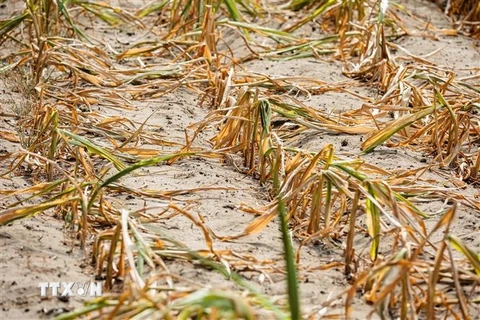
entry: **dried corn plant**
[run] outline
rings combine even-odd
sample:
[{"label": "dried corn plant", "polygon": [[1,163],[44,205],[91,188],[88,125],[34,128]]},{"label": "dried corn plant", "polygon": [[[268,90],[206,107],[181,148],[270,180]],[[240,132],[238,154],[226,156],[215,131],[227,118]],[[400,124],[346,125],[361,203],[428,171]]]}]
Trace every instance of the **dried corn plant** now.
[{"label": "dried corn plant", "polygon": [[467,0],[463,1],[459,0],[448,0],[443,7],[445,13],[452,17],[458,30],[462,31],[475,38],[480,38],[480,7],[478,1],[472,0]]},{"label": "dried corn plant", "polygon": [[479,139],[478,132],[479,120],[477,114],[480,98],[478,88],[462,79],[456,79],[454,74],[432,66],[417,64],[406,66],[401,65],[394,73],[390,74],[390,80],[387,84],[383,96],[374,103],[365,104],[362,110],[356,110],[351,115],[361,116],[366,121],[373,118],[380,130],[371,134],[362,144],[362,150],[367,153],[372,151],[380,145],[388,141],[388,146],[410,146],[434,157],[434,162],[443,168],[454,169],[457,173],[457,178],[461,181],[476,181],[477,163],[477,150],[475,146]]},{"label": "dried corn plant", "polygon": [[[72,319],[87,314],[100,317],[102,313],[107,313],[114,319],[127,317],[150,317],[171,318],[212,317],[226,319],[269,317],[284,318],[287,314],[267,297],[259,292],[242,277],[232,270],[246,266],[245,261],[249,261],[248,267],[267,269],[270,262],[257,260],[253,257],[247,257],[228,250],[214,250],[212,243],[213,233],[186,209],[172,204],[151,211],[160,210],[163,215],[170,216],[174,212],[192,221],[203,233],[208,251],[193,251],[170,236],[168,232],[152,221],[140,223],[149,216],[159,220],[159,215],[145,211],[130,213],[122,208],[121,219],[114,228],[103,231],[98,237],[94,247],[93,258],[99,276],[105,276],[107,289],[125,280],[124,290],[120,293],[98,299],[82,309],[62,315],[59,319]],[[227,278],[245,291],[241,294],[210,288],[206,284],[202,286],[169,270],[165,261],[172,259],[201,265],[212,270],[212,276],[218,275]]]},{"label": "dried corn plant", "polygon": [[[244,173],[256,175],[261,183],[270,185],[272,194],[281,194],[281,202],[285,204],[286,217],[302,245],[319,240],[332,242],[346,240],[345,273],[354,282],[348,294],[346,313],[350,314],[350,303],[354,293],[361,287],[367,300],[373,303],[375,311],[383,317],[393,316],[397,310],[402,317],[413,318],[420,312],[445,315],[468,314],[468,307],[459,289],[452,297],[448,292],[458,281],[458,273],[467,273],[473,290],[479,281],[467,265],[476,266],[476,254],[460,272],[448,256],[440,255],[434,264],[427,258],[439,250],[429,240],[433,233],[453,221],[455,207],[447,211],[439,224],[431,230],[423,221],[431,217],[418,208],[410,199],[428,194],[436,199],[444,199],[446,189],[432,185],[415,185],[410,182],[407,188],[403,186],[405,180],[389,177],[389,172],[368,164],[360,159],[340,159],[335,156],[332,145],[326,145],[316,153],[307,153],[288,146],[290,139],[307,128],[326,133],[342,132],[352,134],[368,133],[372,136],[363,143],[364,151],[369,152],[396,133],[411,135],[411,131],[401,130],[434,112],[433,107],[425,108],[426,97],[422,96],[435,86],[435,82],[422,85],[416,82],[425,82],[426,77],[402,66],[387,81],[385,86],[387,91],[378,104],[401,104],[403,108],[367,106],[360,110],[342,115],[343,124],[330,122],[328,118],[286,96],[269,95],[269,90],[276,88],[249,78],[255,85],[252,89],[246,79],[230,73],[215,101],[222,101],[223,105],[210,113],[198,126],[198,131],[210,126],[219,126],[219,132],[210,140],[218,151],[242,154]],[[229,240],[262,231],[271,220],[278,216],[279,202],[272,197],[272,204],[257,210],[259,216],[242,233],[223,238]],[[358,125],[368,123],[372,114],[371,109],[379,109],[374,114],[377,125],[391,113],[399,119],[392,123],[387,120],[385,128],[380,132]],[[360,233],[367,233],[371,239],[369,256],[362,256],[355,248],[354,237]],[[439,108],[445,107],[445,115],[436,119],[448,119],[453,111],[439,91],[434,89],[432,97]],[[431,274],[440,291],[431,296],[432,285],[418,279],[423,277],[424,272]],[[437,267],[451,273],[450,285],[439,281]],[[459,148],[469,136],[460,139],[451,137],[451,148]],[[443,128],[437,124],[419,127],[420,131]],[[447,152],[441,150],[448,160],[454,159],[454,149]],[[384,181],[369,178],[369,175],[383,177]],[[241,83],[240,89],[235,91],[235,80]],[[467,132],[477,134],[474,125]],[[280,86],[274,78],[267,81]],[[419,111],[409,115],[416,105]],[[430,144],[423,142],[417,144],[425,147]],[[449,131],[453,124],[446,122]],[[280,128],[272,123],[281,123]]]}]

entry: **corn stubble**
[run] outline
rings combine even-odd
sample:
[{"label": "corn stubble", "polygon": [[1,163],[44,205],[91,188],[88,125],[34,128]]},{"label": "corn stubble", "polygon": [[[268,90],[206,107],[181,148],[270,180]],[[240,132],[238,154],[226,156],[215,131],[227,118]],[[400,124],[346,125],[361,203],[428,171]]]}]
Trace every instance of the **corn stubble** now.
[{"label": "corn stubble", "polygon": [[[2,131],[2,138],[21,143],[22,150],[1,157],[12,161],[6,174],[30,169],[32,181],[39,184],[19,190],[0,190],[11,206],[0,213],[0,225],[54,208],[65,221],[66,228],[79,236],[82,248],[89,245],[88,234],[96,234],[92,257],[98,277],[104,277],[108,295],[86,303],[85,307],[57,317],[61,319],[89,318],[246,319],[315,317],[301,312],[297,289],[296,271],[302,272],[301,247],[321,241],[334,246],[344,245],[344,258],[339,257],[350,285],[341,296],[345,302],[345,316],[351,317],[359,292],[372,307],[372,312],[384,319],[395,317],[407,319],[447,317],[470,318],[475,304],[479,304],[480,256],[450,231],[460,204],[480,211],[480,203],[440,186],[418,182],[418,170],[404,171],[400,176],[365,162],[361,156],[381,146],[414,148],[432,156],[428,168],[449,169],[457,185],[480,183],[479,119],[480,89],[467,77],[461,78],[398,46],[392,39],[409,33],[398,13],[387,2],[291,0],[285,8],[252,1],[155,1],[135,11],[112,6],[107,2],[27,0],[24,11],[0,23],[1,43],[15,42],[21,50],[3,59],[2,73],[23,68],[35,76],[31,79],[37,98],[27,115],[20,116],[18,133]],[[209,190],[205,188],[163,191],[130,189],[122,185],[120,180],[137,170],[194,156],[221,159],[231,154],[243,156],[238,169],[254,177],[270,191],[271,203],[263,208],[244,208],[258,216],[239,234],[218,236],[208,226],[208,221],[190,212],[191,207],[172,203],[133,212],[114,206],[114,195],[120,191],[146,197],[169,199],[174,195]],[[242,71],[241,63],[260,58],[285,60],[329,55],[344,62],[344,75],[377,85],[381,96],[376,100],[366,98],[362,108],[335,116],[306,106],[291,94],[295,92],[309,96],[330,91],[350,93],[347,83],[330,83],[307,77],[274,77]],[[210,110],[204,120],[191,127],[194,133],[182,146],[126,118],[109,116],[92,108],[132,108],[135,101],[163,96],[182,88],[202,94],[202,104]],[[214,250],[214,240],[231,241],[261,231],[279,216],[282,224],[289,300],[276,300],[261,293],[236,272],[247,263],[260,270],[275,271],[273,263],[227,250]],[[118,53],[84,31],[84,18],[99,19],[112,28],[128,25],[162,34],[161,40],[135,43]],[[330,143],[317,150],[303,150],[293,147],[295,136],[309,131],[324,134],[367,135],[356,158],[339,157]],[[206,267],[235,283],[237,291],[205,289],[167,268],[172,259]],[[186,218],[202,231],[207,250],[194,251],[170,236],[154,222],[174,216]],[[452,1],[448,13],[456,18],[457,31],[478,37],[479,8],[475,1]],[[223,34],[232,30],[243,39],[250,52],[237,58],[224,43]],[[447,198],[453,205],[437,216],[421,211],[416,201]],[[218,129],[211,139],[211,150],[193,148],[196,136],[213,128]],[[302,27],[318,23],[327,35],[318,39],[302,38]],[[316,306],[316,310],[328,315],[337,296]],[[282,25],[282,29],[259,26],[265,15]],[[140,147],[143,142],[169,148],[170,154]],[[368,252],[357,246],[357,239],[366,235],[371,239]],[[292,250],[288,226],[300,244],[296,256]],[[276,45],[271,49],[261,45],[259,39],[267,39]],[[426,220],[436,218],[436,225],[427,228]],[[285,22],[284,13],[294,11],[293,18]],[[152,57],[162,57],[164,63],[150,63]],[[406,54],[392,57],[392,49]],[[121,293],[114,292],[121,283]]]}]

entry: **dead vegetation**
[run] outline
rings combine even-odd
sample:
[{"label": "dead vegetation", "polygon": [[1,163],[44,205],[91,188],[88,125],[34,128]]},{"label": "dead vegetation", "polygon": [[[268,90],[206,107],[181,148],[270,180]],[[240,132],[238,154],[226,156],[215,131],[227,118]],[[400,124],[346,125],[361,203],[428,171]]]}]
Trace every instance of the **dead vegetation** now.
[{"label": "dead vegetation", "polygon": [[[425,170],[442,169],[457,187],[479,184],[480,89],[477,72],[464,77],[413,54],[392,41],[411,32],[402,20],[411,14],[402,5],[385,1],[292,1],[282,4],[247,1],[156,1],[135,11],[109,2],[25,0],[25,10],[0,23],[0,40],[18,49],[2,58],[2,73],[18,70],[33,75],[27,85],[34,87],[36,98],[26,114],[18,114],[19,132],[1,132],[3,138],[16,135],[23,150],[1,157],[11,165],[6,175],[28,169],[33,185],[24,189],[0,191],[12,204],[0,214],[1,225],[54,208],[85,249],[90,234],[96,234],[92,257],[99,276],[105,276],[105,289],[112,289],[117,278],[125,281],[121,291],[90,302],[84,308],[58,317],[70,320],[87,314],[93,318],[262,318],[315,317],[301,312],[296,295],[295,262],[301,261],[301,247],[320,241],[344,248],[345,256],[338,258],[352,287],[344,292],[345,316],[351,316],[353,299],[360,293],[381,318],[398,317],[405,319],[448,317],[469,319],[479,301],[480,256],[450,231],[459,203],[480,211],[480,202],[451,189],[420,179]],[[167,199],[176,193],[195,193],[199,189],[153,192],[125,188],[120,181],[136,170],[193,157],[220,158],[241,154],[243,162],[238,168],[267,188],[271,201],[265,208],[243,208],[257,216],[242,234],[216,235],[201,218],[194,215],[188,206],[172,203],[134,213],[112,204],[112,195],[118,192]],[[291,294],[288,306],[260,293],[234,270],[248,258],[212,248],[213,240],[231,241],[260,231],[280,213]],[[204,120],[188,128],[182,145],[123,117],[108,117],[101,108],[133,108],[134,102],[162,96],[185,88],[200,94],[202,105],[210,111]],[[378,93],[376,100],[349,91],[350,82],[332,83],[309,77],[277,77],[244,71],[241,64],[257,59],[286,60],[326,56],[344,62],[343,74],[373,87]],[[165,263],[171,259],[190,261],[213,269],[236,283],[240,291],[234,292],[179,285],[178,277]],[[429,156],[429,163],[420,169],[394,173],[367,162],[361,157],[383,146],[416,150]],[[155,229],[155,223],[165,215],[181,215],[193,222],[204,234],[207,251],[195,251]],[[342,134],[366,136],[356,157],[339,156],[331,143],[317,150],[305,150],[294,146],[295,137],[310,134]],[[140,40],[119,51],[86,30],[92,20],[99,20],[113,30],[125,26],[156,35],[158,40]],[[445,10],[454,20],[454,28],[441,32],[479,37],[479,1],[452,1]],[[344,92],[364,101],[360,109],[333,114],[309,107],[301,100],[327,92]],[[448,208],[435,216],[423,211],[418,203],[434,199],[448,201]],[[246,50],[240,53],[232,51],[224,34],[231,32],[243,40]],[[356,236],[367,234],[370,240],[370,252],[356,251]],[[211,149],[200,148],[194,143],[200,134],[210,135]],[[296,256],[291,249],[287,223],[301,244]],[[315,307],[326,317],[334,298]],[[322,37],[312,38],[304,28],[313,26],[322,30]],[[23,206],[13,195],[36,200],[38,205]],[[159,152],[163,146],[170,152]]]}]

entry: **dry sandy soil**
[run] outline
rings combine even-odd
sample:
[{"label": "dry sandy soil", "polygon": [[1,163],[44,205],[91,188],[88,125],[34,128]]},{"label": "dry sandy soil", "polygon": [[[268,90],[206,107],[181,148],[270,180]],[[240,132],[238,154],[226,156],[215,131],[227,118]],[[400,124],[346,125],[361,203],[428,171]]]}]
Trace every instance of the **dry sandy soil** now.
[{"label": "dry sandy soil", "polygon": [[[48,318],[79,306],[83,302],[78,298],[62,301],[56,298],[40,299],[38,281],[83,281],[95,278],[89,262],[89,251],[83,253],[63,231],[63,222],[53,217],[51,211],[32,218],[21,220],[0,228],[1,253],[0,258],[0,319],[31,319]],[[123,180],[121,184],[134,188],[140,187],[158,190],[188,189],[198,187],[212,187],[212,190],[174,196],[175,203],[194,204],[192,211],[201,214],[210,228],[218,235],[231,235],[242,231],[254,218],[240,209],[242,205],[260,207],[268,203],[267,193],[254,178],[245,175],[234,166],[235,160],[223,162],[198,158],[189,158],[168,166],[161,166],[141,171]],[[120,115],[131,119],[136,123],[147,121],[148,128],[162,133],[166,140],[180,143],[184,143],[184,129],[190,124],[202,120],[208,111],[199,106],[198,95],[186,90],[182,90],[161,98],[144,101],[133,106],[133,110],[106,109],[101,110],[109,116]],[[303,307],[308,311],[317,304],[347,288],[348,284],[340,267],[321,270],[323,266],[342,259],[343,249],[328,244],[316,243],[303,248],[300,263],[300,287]],[[466,68],[477,67],[480,73],[480,50],[471,39],[461,36],[450,37],[437,34],[436,40],[423,37],[419,35],[405,36],[396,42],[417,56],[426,55],[438,49],[428,60],[462,74]],[[342,74],[342,64],[334,61],[310,58],[286,62],[258,61],[247,62],[244,66],[248,71],[265,73],[271,76],[307,76],[330,82],[348,81]],[[262,264],[282,268],[282,242],[277,222],[273,221],[263,232],[231,242],[214,242],[215,249],[229,249],[241,254],[254,256]],[[340,156],[357,154],[362,136],[310,133],[298,137],[298,147],[316,151],[328,142],[334,144]],[[366,161],[390,170],[414,168],[424,165],[424,157],[409,150],[383,148],[365,157]],[[203,234],[181,215],[165,220],[158,227],[193,249],[205,249]],[[0,83],[0,130],[14,130],[16,120],[12,106],[22,100],[22,94],[15,87],[15,81],[7,75]],[[479,213],[463,206],[454,227],[455,233],[474,250],[480,251],[480,232]],[[181,262],[171,261],[168,266],[182,277],[203,283],[206,287],[229,288],[233,285],[216,273]],[[306,104],[315,108],[336,112],[359,108],[363,102],[351,95],[332,92],[312,97]],[[261,282],[262,270],[251,270],[247,267],[237,270],[270,296],[285,294],[284,275],[275,272]],[[450,22],[440,14],[440,9],[430,2],[406,0],[407,7],[413,8],[419,19],[429,20],[439,28],[447,27]],[[133,210],[147,206],[169,203],[170,199],[154,200],[118,194],[115,200],[118,205]],[[18,172],[0,178],[0,189],[15,189],[31,184],[27,176]],[[0,139],[0,156],[18,148],[18,143]],[[362,318],[370,308],[359,299],[355,303],[355,317]],[[351,90],[366,96],[375,96],[375,92],[360,83]],[[430,172],[424,178],[448,184],[445,174]],[[424,203],[426,212],[436,212],[444,207],[443,203]],[[208,147],[208,132],[197,138],[197,145]],[[478,189],[468,187],[461,191],[468,197],[479,195]],[[105,36],[101,24],[91,31],[98,36]],[[111,37],[112,45],[116,50],[125,46]],[[332,313],[343,314],[340,300]],[[3,161],[0,165],[1,172],[8,170],[9,163]],[[232,41],[231,48],[241,50],[241,43]],[[0,197],[0,210],[6,208],[8,204]],[[0,17],[5,17],[8,8],[4,7],[0,9]],[[175,151],[177,147],[166,147],[161,152]],[[473,315],[480,317],[480,310],[472,310]],[[130,1],[124,1],[126,5],[137,5]],[[129,36],[124,35],[121,41],[128,41]],[[365,251],[370,243],[365,239]]]}]

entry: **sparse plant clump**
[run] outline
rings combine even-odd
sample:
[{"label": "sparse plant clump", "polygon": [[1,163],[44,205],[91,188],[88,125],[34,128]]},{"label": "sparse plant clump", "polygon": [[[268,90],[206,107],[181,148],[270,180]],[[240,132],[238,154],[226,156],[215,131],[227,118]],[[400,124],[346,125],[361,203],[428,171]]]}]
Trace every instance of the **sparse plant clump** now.
[{"label": "sparse plant clump", "polygon": [[450,0],[443,4],[444,12],[454,19],[456,27],[460,30],[465,32],[475,38],[480,39],[480,6],[477,0]]},{"label": "sparse plant clump", "polygon": [[24,117],[30,113],[35,100],[36,93],[35,92],[35,85],[30,70],[26,69],[19,69],[19,70],[10,72],[8,77],[4,74],[0,74],[0,81],[5,88],[10,88],[11,92],[6,93],[7,97],[4,103],[10,106],[10,110],[15,116]]}]

